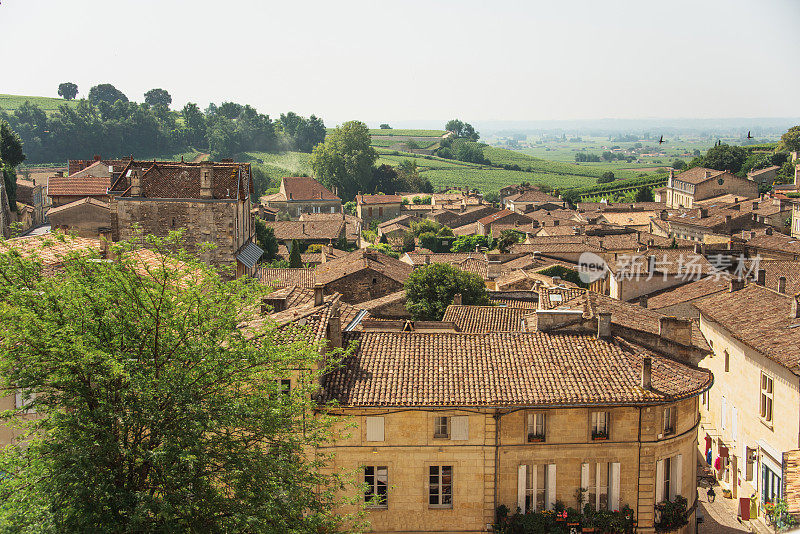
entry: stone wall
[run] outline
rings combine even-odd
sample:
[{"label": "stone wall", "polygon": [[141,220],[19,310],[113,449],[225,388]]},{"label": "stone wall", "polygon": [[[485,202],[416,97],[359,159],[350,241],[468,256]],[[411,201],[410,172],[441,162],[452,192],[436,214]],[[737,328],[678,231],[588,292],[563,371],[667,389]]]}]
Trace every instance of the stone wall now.
[{"label": "stone wall", "polygon": [[335,291],[342,294],[342,300],[349,303],[358,303],[382,297],[398,291],[403,288],[403,284],[376,271],[366,268],[341,278],[325,284],[325,289],[326,295]]}]

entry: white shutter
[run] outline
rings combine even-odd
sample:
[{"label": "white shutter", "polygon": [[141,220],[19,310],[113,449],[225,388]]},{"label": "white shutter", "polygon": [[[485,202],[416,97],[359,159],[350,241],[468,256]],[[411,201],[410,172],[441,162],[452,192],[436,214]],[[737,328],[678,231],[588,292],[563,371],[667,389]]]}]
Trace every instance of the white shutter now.
[{"label": "white shutter", "polygon": [[731,407],[731,430],[732,440],[737,441],[738,425],[737,409],[733,404]]},{"label": "white shutter", "polygon": [[376,417],[368,416],[366,419],[366,441],[384,441],[384,417]]},{"label": "white shutter", "polygon": [[523,514],[526,512],[525,508],[526,486],[527,470],[527,466],[523,464],[518,466],[518,506]]},{"label": "white shutter", "polygon": [[671,466],[672,473],[670,478],[671,482],[670,487],[670,500],[674,500],[676,496],[682,494],[682,455],[677,455],[672,459]]},{"label": "white shutter", "polygon": [[726,427],[726,418],[727,404],[726,397],[722,395],[721,400],[721,412],[720,416],[721,424],[721,428],[723,431]]},{"label": "white shutter", "polygon": [[532,507],[531,511],[536,511],[537,500],[537,496],[536,492],[538,491],[538,470],[536,465],[531,465],[531,471],[530,475],[531,479],[531,486],[534,491],[532,501]]},{"label": "white shutter", "polygon": [[656,464],[656,474],[655,501],[656,504],[663,502],[664,498],[663,494],[664,482],[664,460],[658,460]]},{"label": "white shutter", "polygon": [[468,440],[468,426],[469,420],[468,416],[453,416],[450,418],[451,430],[451,440]]},{"label": "white shutter", "polygon": [[17,388],[15,395],[15,406],[18,410],[19,409],[24,407],[24,400],[22,392],[22,390],[18,389]]},{"label": "white shutter", "polygon": [[607,465],[600,462],[595,463],[595,501],[594,505],[596,510],[600,510],[600,504],[601,494],[600,490],[601,482],[601,466]]},{"label": "white shutter", "polygon": [[581,466],[581,478],[580,487],[584,490],[582,498],[581,508],[581,512],[583,511],[583,507],[588,504],[589,482],[589,473],[590,463],[583,463]]},{"label": "white shutter", "polygon": [[547,469],[547,482],[546,501],[546,505],[548,510],[553,510],[556,500],[556,464],[548,464]]},{"label": "white shutter", "polygon": [[619,510],[620,492],[620,463],[616,462],[610,464],[609,483],[609,508],[612,510]]}]

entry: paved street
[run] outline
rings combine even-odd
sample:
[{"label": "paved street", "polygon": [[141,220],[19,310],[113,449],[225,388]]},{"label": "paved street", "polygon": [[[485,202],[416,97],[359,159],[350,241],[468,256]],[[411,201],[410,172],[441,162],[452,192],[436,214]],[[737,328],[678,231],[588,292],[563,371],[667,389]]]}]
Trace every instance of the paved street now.
[{"label": "paved street", "polygon": [[722,495],[722,489],[717,484],[715,487],[716,497],[714,503],[709,503],[707,497],[707,487],[698,487],[699,499],[699,508],[704,518],[704,522],[699,527],[698,534],[734,534],[744,532],[750,532],[748,524],[739,522],[737,518],[736,502],[731,499],[725,499]]}]

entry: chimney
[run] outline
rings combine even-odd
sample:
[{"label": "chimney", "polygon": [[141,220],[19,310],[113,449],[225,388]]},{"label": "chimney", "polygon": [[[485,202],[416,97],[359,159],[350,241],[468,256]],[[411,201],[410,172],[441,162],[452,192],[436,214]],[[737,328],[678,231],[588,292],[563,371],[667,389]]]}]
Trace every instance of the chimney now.
[{"label": "chimney", "polygon": [[755,230],[750,232],[750,237],[751,239],[755,238],[756,234]]},{"label": "chimney", "polygon": [[559,219],[555,219],[553,222],[553,226],[559,226],[560,222],[560,220]]},{"label": "chimney", "polygon": [[752,210],[755,211],[759,209],[759,202],[755,201],[752,204]]},{"label": "chimney", "polygon": [[112,232],[110,228],[101,228],[99,232],[100,248],[101,259],[111,259],[111,255],[110,248],[112,241]]},{"label": "chimney", "polygon": [[764,269],[759,269],[757,273],[757,277],[756,281],[757,285],[764,286],[765,286],[766,276],[766,270]]},{"label": "chimney", "polygon": [[745,285],[745,283],[744,279],[738,278],[731,278],[730,282],[729,291],[732,293],[739,290],[743,289]]},{"label": "chimney", "polygon": [[699,208],[700,218],[707,218],[708,216],[708,209],[704,207],[700,207],[702,208]]},{"label": "chimney", "polygon": [[791,312],[790,319],[796,319],[800,318],[800,293],[794,295],[791,305]]},{"label": "chimney", "polygon": [[200,199],[212,199],[213,177],[213,164],[207,160],[200,163]]},{"label": "chimney", "polygon": [[611,336],[611,312],[599,312],[598,315],[598,327],[597,334],[598,338],[606,338]]},{"label": "chimney", "polygon": [[645,310],[648,306],[648,297],[645,295],[639,297],[639,303],[640,307],[645,308]]},{"label": "chimney", "polygon": [[786,277],[784,276],[780,276],[778,280],[778,292],[784,294],[786,293]]},{"label": "chimney", "polygon": [[460,293],[458,293],[454,295],[453,301],[453,305],[457,305],[458,306],[462,305],[462,294]]},{"label": "chimney", "polygon": [[668,214],[667,210],[662,210],[660,213],[660,219],[663,220],[667,220],[668,218]]},{"label": "chimney", "polygon": [[708,179],[711,175],[711,171],[707,170],[706,170],[704,174],[705,178]]},{"label": "chimney", "polygon": [[316,283],[314,286],[314,306],[316,307],[321,306],[324,302],[324,285],[321,283]]},{"label": "chimney", "polygon": [[697,254],[702,254],[702,247],[700,243],[696,243],[694,246],[694,253]]},{"label": "chimney", "polygon": [[764,234],[769,236],[773,235],[773,231],[772,227],[767,227]]},{"label": "chimney", "polygon": [[130,178],[130,191],[131,197],[138,197],[142,196],[141,182],[138,170],[132,170]]},{"label": "chimney", "polygon": [[342,348],[342,333],[340,312],[338,308],[332,313],[329,319],[326,334],[330,347],[335,348]]},{"label": "chimney", "polygon": [[659,318],[659,337],[683,345],[687,346],[691,345],[692,335],[692,320],[682,318],[667,316],[663,316]]},{"label": "chimney", "polygon": [[652,358],[648,356],[645,356],[642,361],[641,387],[646,390],[650,390],[652,381]]},{"label": "chimney", "polygon": [[730,224],[732,218],[731,215],[726,215],[726,224]]}]

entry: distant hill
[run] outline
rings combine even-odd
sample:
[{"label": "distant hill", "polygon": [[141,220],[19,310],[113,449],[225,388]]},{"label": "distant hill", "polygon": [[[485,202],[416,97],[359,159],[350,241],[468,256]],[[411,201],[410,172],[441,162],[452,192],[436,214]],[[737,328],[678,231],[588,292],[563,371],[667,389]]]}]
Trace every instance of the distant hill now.
[{"label": "distant hill", "polygon": [[12,112],[21,106],[27,101],[37,106],[49,114],[58,110],[59,106],[66,104],[72,106],[77,106],[77,100],[68,101],[62,98],[54,97],[31,96],[0,94],[0,108],[8,112]]}]

